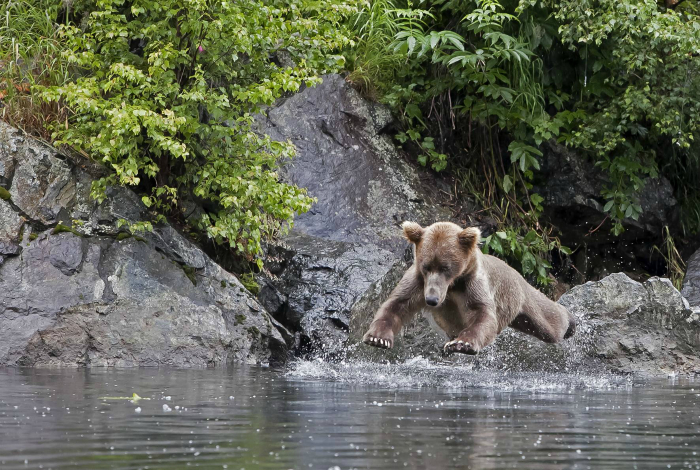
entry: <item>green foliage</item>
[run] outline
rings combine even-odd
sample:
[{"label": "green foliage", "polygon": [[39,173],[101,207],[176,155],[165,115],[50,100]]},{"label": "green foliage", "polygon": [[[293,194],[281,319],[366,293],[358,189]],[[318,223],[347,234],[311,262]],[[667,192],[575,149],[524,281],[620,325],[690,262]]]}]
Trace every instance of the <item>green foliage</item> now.
[{"label": "green foliage", "polygon": [[[665,9],[654,1],[606,1],[559,1],[554,11],[563,44],[581,57],[579,100],[574,104],[580,112],[580,118],[562,137],[567,143],[590,151],[610,180],[602,195],[608,200],[606,210],[616,222],[614,230],[619,233],[624,218],[637,219],[642,211],[637,195],[648,178],[663,173],[685,197],[679,199],[692,201],[685,212],[697,211],[698,188],[696,182],[700,176],[700,154],[693,144],[700,128],[699,110],[700,81],[698,77],[700,41],[700,25],[697,14]],[[696,221],[692,230],[699,229]]]},{"label": "green foliage", "polygon": [[3,187],[0,186],[0,199],[5,200],[7,201],[11,199],[11,195],[9,191]]},{"label": "green foliage", "polygon": [[[515,132],[543,119],[542,87],[532,81],[538,74],[539,62],[532,60],[533,53],[529,44],[519,36],[519,20],[513,15],[504,11],[497,1],[485,0],[478,2],[437,2],[443,5],[431,12],[415,9],[403,15],[416,20],[403,23],[393,42],[388,47],[391,52],[405,56],[405,63],[398,82],[384,98],[400,112],[408,130],[398,135],[400,142],[410,140],[418,145],[423,155],[419,161],[424,165],[429,162],[437,172],[447,167],[447,158],[442,145],[439,152],[435,151],[432,138],[426,146],[424,133],[438,134],[442,144],[446,133],[454,131],[463,122],[480,127],[486,145],[478,150],[489,162],[495,172],[502,172],[503,168],[498,166],[494,148],[498,129],[509,129]],[[528,135],[511,144],[526,152],[520,164],[523,174],[531,166],[540,167],[533,155],[539,152],[528,143]],[[437,125],[437,132],[429,122],[431,118]]]},{"label": "green foliage", "polygon": [[58,121],[63,123],[67,115],[67,109],[59,103],[47,104],[38,95],[34,85],[46,85],[63,84],[68,80],[70,72],[67,63],[61,55],[63,47],[58,37],[54,19],[60,2],[53,0],[19,0],[0,2],[0,118],[12,125],[46,138],[51,134],[46,131],[47,123]]},{"label": "green foliage", "polygon": [[547,258],[552,250],[557,249],[563,254],[567,255],[572,253],[569,249],[560,245],[557,240],[552,240],[543,236],[534,230],[529,231],[523,236],[518,230],[507,229],[503,231],[498,231],[484,239],[482,251],[487,254],[491,252],[500,257],[511,259],[519,264],[521,272],[526,276],[535,276],[538,284],[547,285],[551,282],[548,272],[552,267]]},{"label": "green foliage", "polygon": [[[139,234],[143,234],[147,232],[152,232],[153,228],[153,224],[149,221],[144,221],[130,222],[124,219],[118,219],[117,222],[117,228],[125,227],[130,235]],[[128,233],[126,232],[119,232],[122,233]]]},{"label": "green foliage", "polygon": [[260,287],[255,278],[254,274],[251,272],[239,275],[239,280],[244,287],[250,292],[254,295],[258,295],[260,291]]},{"label": "green foliage", "polygon": [[[545,109],[544,88],[542,84],[542,60],[536,57],[530,35],[524,26],[534,27],[529,19],[526,25],[496,0],[466,2],[450,1],[431,2],[432,10],[414,8],[408,3],[383,14],[395,20],[381,32],[385,36],[394,32],[393,41],[384,44],[382,52],[386,57],[401,57],[401,65],[389,75],[373,77],[380,80],[389,77],[392,83],[374,86],[385,91],[382,99],[397,111],[405,128],[395,136],[399,143],[411,145],[418,154],[418,162],[439,172],[449,167],[471,196],[475,196],[494,216],[509,241],[502,245],[499,238],[490,237],[485,247],[522,265],[524,274],[536,274],[540,283],[548,283],[549,249],[561,246],[537,220],[542,211],[542,197],[531,193],[533,172],[539,169],[542,153],[536,146],[559,132],[558,126],[553,126]],[[500,146],[504,130],[510,133],[510,166],[504,160]],[[374,47],[376,41],[365,44],[361,36],[358,47]],[[540,245],[530,239],[534,233]],[[378,2],[372,2],[370,9],[377,7]]]},{"label": "green foliage", "polygon": [[386,46],[392,41],[400,26],[400,13],[392,0],[363,1],[362,6],[356,14],[351,17],[348,23],[355,36],[355,46],[345,51],[345,55],[347,62],[346,67],[350,72],[348,80],[363,91],[365,95],[378,99],[386,90],[382,87],[394,81],[396,72],[402,66],[403,58],[400,54],[387,53]]},{"label": "green foliage", "polygon": [[[477,199],[505,234],[510,227],[509,246],[501,254],[521,260],[527,244],[521,243],[532,229],[543,241],[542,250],[549,250],[549,229],[539,222],[543,199],[532,191],[539,175],[543,142],[556,141],[576,148],[601,170],[604,186],[600,195],[616,236],[622,232],[624,220],[637,220],[643,212],[639,197],[649,179],[664,175],[673,183],[676,198],[683,206],[683,221],[686,232],[700,231],[700,152],[695,143],[700,123],[700,10],[695,2],[683,2],[675,10],[653,0],[566,0],[562,2],[526,0],[448,0],[395,2],[386,11],[379,11],[381,2],[370,2],[363,11],[372,11],[372,18],[384,18],[372,39],[359,35],[359,48],[365,56],[391,56],[393,66],[385,73],[367,77],[382,82],[367,87],[383,91],[381,97],[402,119],[403,128],[395,138],[419,156],[417,161],[436,170],[446,169],[456,175],[464,190]],[[531,262],[522,264],[529,271]]]},{"label": "green foliage", "polygon": [[84,235],[77,231],[73,228],[63,224],[60,221],[53,229],[51,232],[52,235],[57,235],[61,233],[71,233],[76,236],[81,237]]},{"label": "green foliage", "polygon": [[192,283],[195,286],[197,286],[196,274],[196,270],[193,266],[183,265],[182,267],[183,271],[188,278]]},{"label": "green foliage", "polygon": [[[312,200],[304,190],[281,182],[275,170],[279,161],[294,156],[294,148],[290,143],[274,142],[254,130],[253,116],[283,95],[320,82],[319,75],[339,69],[344,59],[332,52],[351,44],[337,24],[354,11],[351,3],[342,1],[314,2],[309,0],[229,1],[193,0],[78,0],[71,6],[80,23],[63,25],[60,34],[66,60],[81,74],[65,85],[45,87],[42,95],[47,101],[65,103],[74,111],[66,126],[54,126],[54,139],[89,155],[113,171],[93,184],[92,195],[102,201],[107,185],[134,185],[142,191],[144,204],[160,215],[173,211],[183,197],[198,198],[207,209],[199,227],[218,243],[225,243],[251,258],[260,253],[262,240],[287,230],[294,214],[309,210]],[[282,53],[296,65],[282,66],[277,58]]]},{"label": "green foliage", "polygon": [[686,265],[676,247],[675,243],[667,225],[663,229],[662,238],[663,240],[661,248],[654,246],[653,250],[659,254],[664,259],[667,269],[666,274],[678,291],[681,291],[686,269]]}]

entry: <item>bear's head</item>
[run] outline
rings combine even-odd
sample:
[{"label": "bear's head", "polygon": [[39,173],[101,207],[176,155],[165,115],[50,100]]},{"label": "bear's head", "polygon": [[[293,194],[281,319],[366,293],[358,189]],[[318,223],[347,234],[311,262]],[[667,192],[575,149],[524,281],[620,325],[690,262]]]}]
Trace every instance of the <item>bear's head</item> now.
[{"label": "bear's head", "polygon": [[416,267],[424,282],[424,297],[427,305],[433,307],[441,305],[445,300],[448,289],[457,278],[475,269],[477,262],[478,243],[480,239],[480,229],[473,227],[463,229],[457,225],[449,222],[438,222],[425,228],[414,222],[404,222],[402,226],[405,237],[415,245],[415,261]]}]

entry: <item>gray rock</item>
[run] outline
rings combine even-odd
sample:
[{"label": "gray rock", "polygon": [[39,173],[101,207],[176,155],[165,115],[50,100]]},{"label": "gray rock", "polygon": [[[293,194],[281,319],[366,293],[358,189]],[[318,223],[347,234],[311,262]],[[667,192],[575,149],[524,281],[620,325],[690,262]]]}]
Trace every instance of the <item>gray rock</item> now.
[{"label": "gray rock", "polygon": [[84,250],[88,247],[83,239],[69,232],[55,235],[49,250],[49,261],[51,265],[65,275],[70,276],[78,272],[85,255]]},{"label": "gray rock", "polygon": [[[260,303],[281,322],[300,335],[294,346],[299,352],[320,351],[327,354],[336,353],[344,349],[353,309],[361,302],[366,302],[365,298],[375,285],[389,275],[390,271],[403,262],[390,252],[373,245],[362,245],[333,241],[292,232],[284,241],[284,245],[270,246],[267,263],[270,275],[260,277],[261,290],[258,296]],[[371,304],[372,309],[384,300],[377,297]]]},{"label": "gray rock", "polygon": [[[188,275],[181,266],[152,248],[149,244],[132,238],[120,241],[105,237],[94,237],[84,240],[70,233],[54,236],[46,233],[24,250],[23,257],[10,259],[2,269],[9,274],[22,272],[23,276],[1,276],[0,289],[16,293],[9,299],[4,299],[3,328],[0,356],[4,363],[24,365],[133,366],[140,365],[206,366],[236,362],[268,362],[270,355],[269,347],[280,347],[284,341],[262,309],[232,276],[211,262],[192,275]],[[74,246],[86,245],[80,268],[68,276],[55,266],[56,251],[67,254],[72,262],[76,253],[65,249],[68,241],[77,241]]]},{"label": "gray rock", "polygon": [[691,307],[700,307],[700,250],[698,250],[689,258],[686,264],[687,265],[686,272],[683,282],[681,293],[688,301]]},{"label": "gray rock", "polygon": [[[55,366],[208,366],[236,362],[257,363],[286,359],[286,344],[274,321],[233,275],[229,274],[169,225],[158,225],[152,233],[117,240],[120,219],[134,222],[147,219],[148,212],[136,195],[126,188],[110,188],[105,201],[99,205],[88,197],[92,176],[51,149],[0,122],[0,183],[10,187],[11,201],[0,201],[0,365]],[[58,222],[73,228],[56,230]]]},{"label": "gray rock", "polygon": [[310,212],[295,218],[294,232],[279,245],[270,247],[266,264],[269,275],[258,277],[262,288],[257,298],[282,323],[297,334],[292,346],[300,353],[319,348],[326,354],[335,354],[343,349],[354,309],[360,309],[373,314],[394,286],[391,282],[402,268],[408,243],[403,239],[399,225],[407,219],[427,224],[450,218],[450,212],[436,204],[415,170],[402,159],[388,135],[381,133],[393,120],[387,108],[364,99],[338,74],[323,77],[323,83],[280,101],[258,122],[258,130],[268,134],[275,140],[289,140],[297,146],[297,156],[282,169],[282,176],[287,181],[308,189],[309,194],[317,199]]},{"label": "gray rock", "polygon": [[12,207],[10,202],[0,199],[0,255],[5,254],[16,254],[18,249],[19,236],[23,226],[23,220]]},{"label": "gray rock", "polygon": [[57,223],[60,211],[75,204],[76,194],[76,181],[70,163],[59,158],[54,150],[48,147],[36,145],[29,139],[25,139],[25,145],[18,147],[18,153],[15,158],[15,166],[10,189],[11,199],[21,212],[31,219],[43,224],[48,225]]},{"label": "gray rock", "polygon": [[371,243],[401,256],[406,247],[397,228],[405,219],[427,224],[450,218],[450,213],[435,203],[421,183],[417,173],[400,156],[388,135],[382,134],[382,130],[393,120],[387,107],[363,99],[340,75],[326,75],[320,85],[307,89],[278,103],[259,124],[259,130],[270,135],[273,140],[290,141],[297,147],[297,156],[283,168],[282,174],[286,180],[308,189],[309,194],[319,199],[309,212],[294,219],[298,232],[330,240],[355,243]]},{"label": "gray rock", "polygon": [[585,328],[576,346],[585,352],[586,356],[598,358],[616,370],[654,375],[678,372],[687,373],[700,371],[700,358],[696,355],[700,344],[700,327],[695,314],[669,280],[655,277],[641,283],[632,280],[623,274],[614,274],[600,281],[578,286],[561,298],[560,302],[580,318]]}]

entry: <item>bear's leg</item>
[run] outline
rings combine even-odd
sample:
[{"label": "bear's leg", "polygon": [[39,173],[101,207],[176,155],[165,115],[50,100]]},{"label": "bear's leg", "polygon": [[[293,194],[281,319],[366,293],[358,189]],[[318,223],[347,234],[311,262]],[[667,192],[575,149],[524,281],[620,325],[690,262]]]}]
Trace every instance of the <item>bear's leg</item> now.
[{"label": "bear's leg", "polygon": [[393,347],[395,335],[399,333],[404,324],[411,320],[424,304],[422,280],[419,276],[414,264],[406,273],[387,299],[378,310],[368,330],[363,337],[363,342],[371,346],[387,349]]},{"label": "bear's leg", "polygon": [[446,343],[443,350],[446,353],[460,353],[473,355],[478,354],[480,350],[492,343],[495,339],[499,331],[498,322],[494,312],[487,306],[483,305],[476,308],[470,309],[465,316],[466,322],[466,327],[461,330],[455,339]]},{"label": "bear's leg", "polygon": [[523,311],[511,322],[510,326],[515,329],[535,337],[547,343],[556,343],[568,338],[574,334],[576,325],[576,319],[562,306],[548,299],[543,295],[543,299],[538,299],[534,302],[527,302],[523,307]]}]

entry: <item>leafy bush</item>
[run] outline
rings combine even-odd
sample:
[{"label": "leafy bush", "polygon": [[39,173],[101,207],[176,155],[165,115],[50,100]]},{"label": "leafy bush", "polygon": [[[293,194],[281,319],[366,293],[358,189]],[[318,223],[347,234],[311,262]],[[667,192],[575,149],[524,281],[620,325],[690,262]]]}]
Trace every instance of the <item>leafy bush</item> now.
[{"label": "leafy bush", "polygon": [[363,94],[373,99],[379,99],[387,90],[382,87],[393,82],[396,72],[403,62],[403,56],[386,51],[386,45],[392,42],[394,37],[400,31],[401,13],[392,0],[377,0],[367,3],[348,21],[350,27],[355,34],[355,46],[344,51],[347,62],[346,66],[350,73],[347,79],[363,92]]},{"label": "leafy bush", "polygon": [[[539,169],[539,158],[542,154],[537,148],[551,127],[545,108],[544,88],[542,84],[542,61],[536,57],[531,36],[515,15],[506,11],[497,0],[463,2],[451,1],[432,2],[430,11],[404,5],[384,14],[394,18],[381,24],[392,24],[378,38],[395,29],[393,40],[381,46],[386,56],[401,57],[400,66],[395,68],[390,77],[391,83],[374,86],[385,91],[382,98],[403,118],[404,130],[395,136],[400,143],[411,144],[419,153],[418,162],[437,171],[448,169],[457,175],[470,174],[469,179],[462,179],[463,186],[471,186],[470,195],[475,196],[499,219],[499,233],[508,233],[514,249],[502,249],[497,238],[491,238],[495,252],[521,264],[525,274],[538,273],[537,279],[543,284],[549,283],[547,258],[550,245],[560,247],[558,239],[549,236],[550,230],[537,224],[543,198],[531,192],[533,171]],[[521,232],[527,233],[532,229],[544,245],[534,251]],[[510,164],[504,161],[505,153],[501,146],[506,131],[511,141],[508,146]],[[371,46],[377,42],[362,36],[357,50]],[[531,267],[529,253],[536,253],[538,262]]]},{"label": "leafy bush", "polygon": [[[615,235],[622,232],[624,219],[638,219],[642,211],[638,197],[648,179],[662,175],[670,179],[683,208],[685,231],[698,232],[700,221],[700,153],[693,144],[698,137],[700,92],[700,25],[697,2],[683,2],[674,10],[652,0],[566,0],[561,2],[526,0],[447,0],[406,2],[395,1],[387,11],[374,12],[381,2],[372,2],[356,18],[355,31],[376,31],[369,35],[356,34],[361,42],[352,54],[392,57],[393,67],[381,74],[367,75],[367,80],[387,81],[364,87],[383,91],[381,98],[403,119],[403,130],[396,135],[399,142],[412,146],[421,164],[451,171],[498,222],[499,232],[509,234],[513,249],[500,254],[521,259],[527,248],[524,237],[533,229],[546,250],[550,243],[560,246],[540,220],[542,197],[532,191],[542,155],[540,144],[551,139],[576,148],[602,169],[606,180],[601,195]],[[366,28],[370,18],[383,18],[378,27]]]},{"label": "leafy bush", "polygon": [[19,0],[0,3],[0,117],[10,124],[48,139],[51,133],[46,130],[47,123],[59,121],[64,123],[69,111],[59,103],[47,104],[38,95],[36,85],[52,85],[65,83],[70,77],[68,65],[61,55],[63,47],[58,37],[56,25],[54,21],[59,4],[53,0]]},{"label": "leafy bush", "polygon": [[65,103],[74,111],[66,125],[54,126],[54,139],[102,162],[113,173],[93,183],[92,194],[97,200],[104,198],[106,186],[118,184],[136,186],[145,194],[142,201],[162,215],[177,207],[183,198],[197,198],[207,210],[200,227],[218,243],[226,243],[252,258],[260,252],[263,239],[285,231],[294,214],[308,210],[312,202],[304,190],[281,182],[275,170],[280,160],[294,156],[292,143],[274,142],[254,131],[253,117],[282,95],[319,82],[319,75],[339,69],[345,61],[333,52],[351,44],[338,23],[354,12],[351,3],[342,1],[316,2],[307,0],[231,1],[193,0],[77,0],[73,3],[74,19],[60,29],[66,59],[80,75],[65,85],[45,87],[43,95],[48,101]]},{"label": "leafy bush", "polygon": [[569,249],[560,245],[556,239],[550,239],[547,235],[543,236],[534,230],[530,230],[524,235],[511,228],[502,231],[498,231],[485,238],[482,248],[483,253],[493,252],[498,257],[511,259],[517,262],[524,276],[533,276],[538,284],[545,285],[549,284],[551,280],[548,274],[552,266],[547,258],[552,250],[557,249],[567,255],[572,254]]},{"label": "leafy bush", "polygon": [[700,228],[699,203],[700,153],[694,144],[700,129],[700,54],[700,17],[691,11],[666,9],[654,1],[570,0],[553,5],[554,17],[558,23],[561,42],[579,57],[577,88],[579,98],[570,105],[578,111],[577,118],[562,137],[569,144],[589,151],[611,179],[603,194],[608,201],[605,208],[616,222],[614,230],[617,234],[622,230],[621,221],[625,218],[637,219],[642,212],[637,196],[647,178],[663,174],[673,182],[680,199],[685,206],[685,219],[688,230],[696,231]]}]

